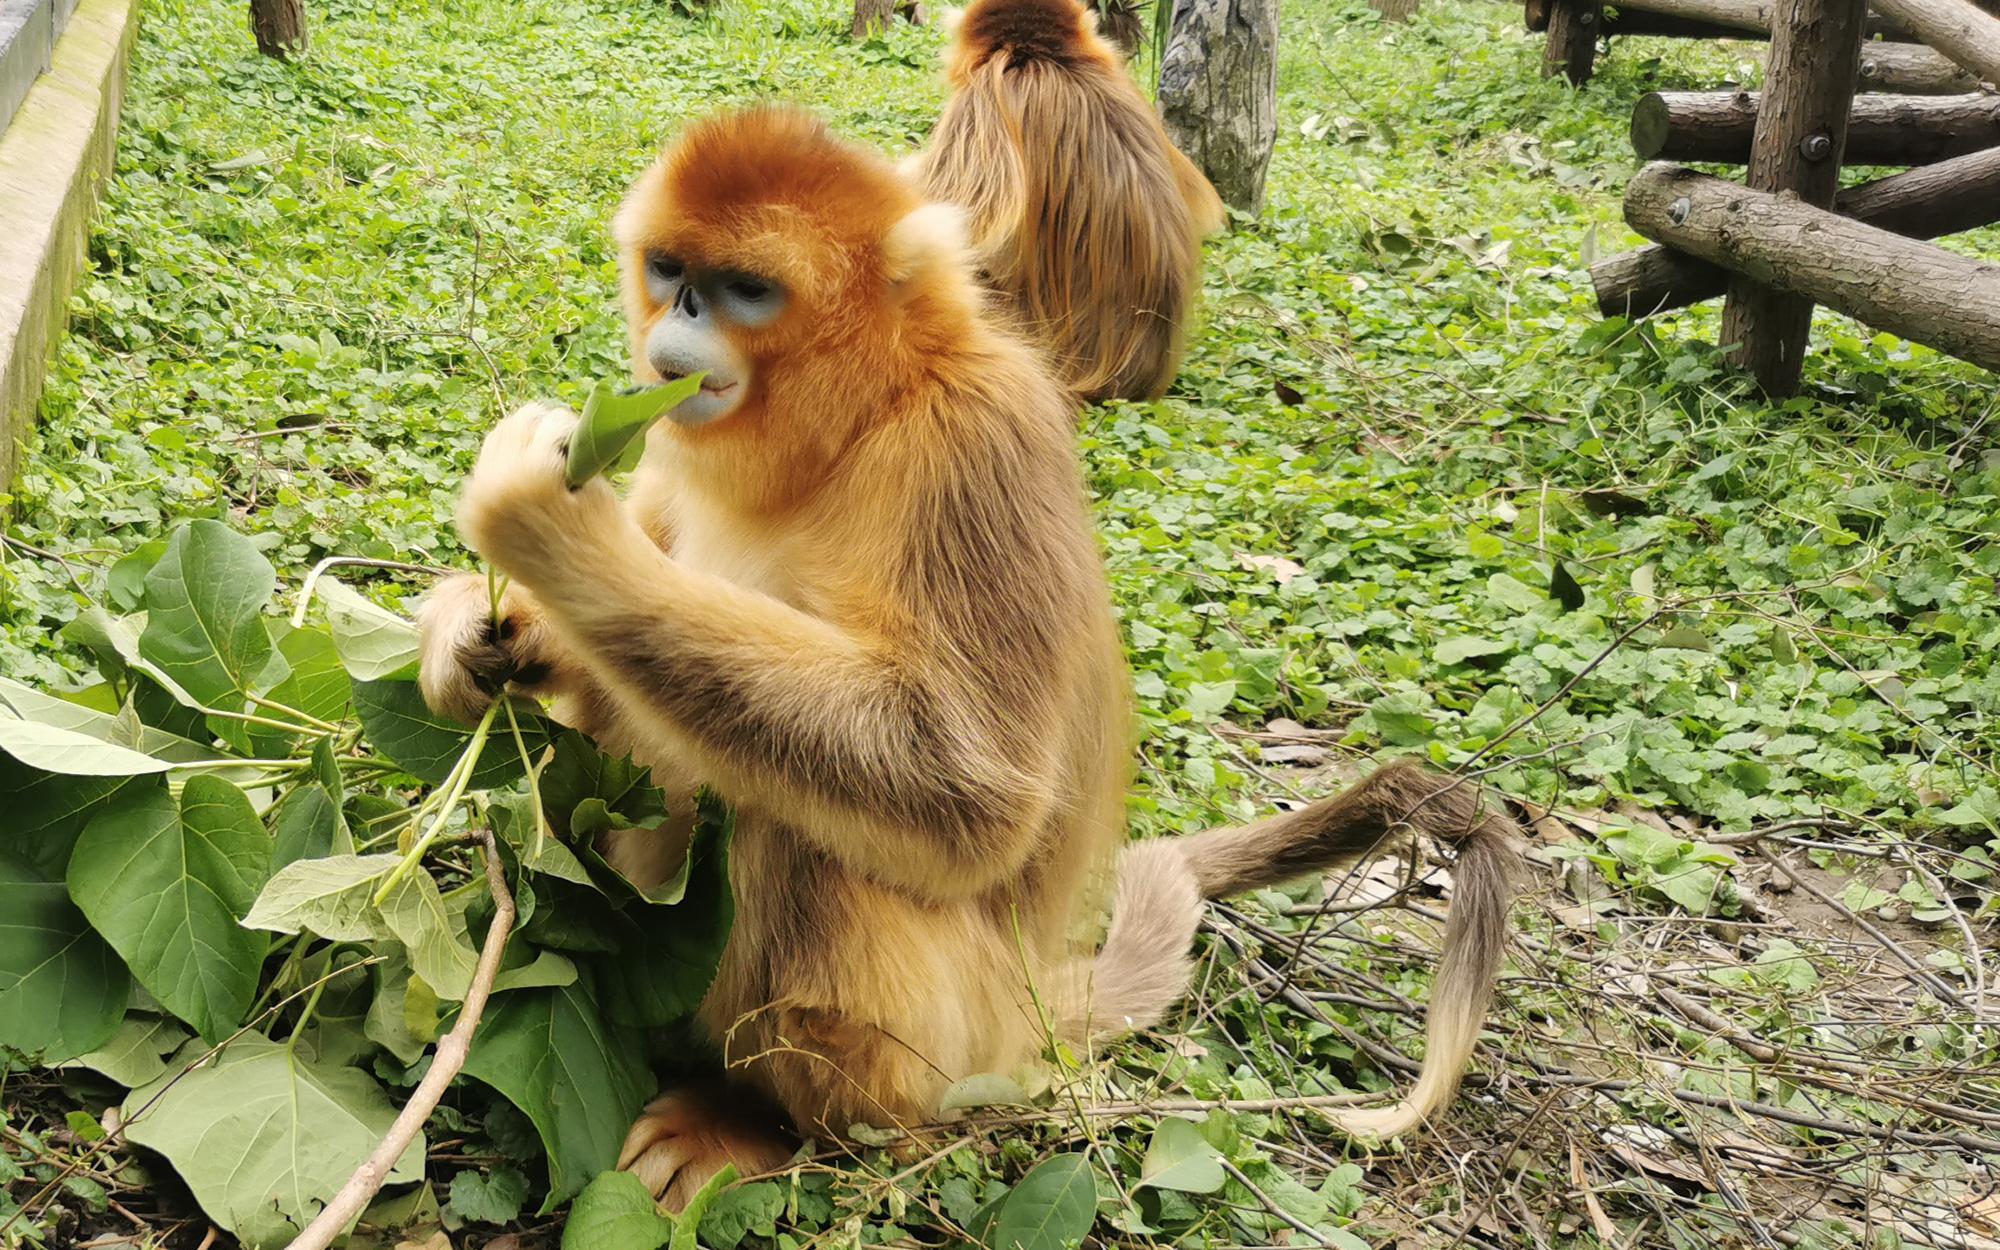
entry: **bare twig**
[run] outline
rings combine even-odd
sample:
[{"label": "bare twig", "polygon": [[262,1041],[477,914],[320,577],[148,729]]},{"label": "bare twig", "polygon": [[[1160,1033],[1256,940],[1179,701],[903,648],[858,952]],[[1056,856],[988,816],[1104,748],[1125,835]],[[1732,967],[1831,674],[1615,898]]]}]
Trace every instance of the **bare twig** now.
[{"label": "bare twig", "polygon": [[496,909],[455,1026],[438,1042],[430,1068],[373,1154],[360,1166],[300,1236],[291,1243],[289,1250],[326,1250],[365,1209],[437,1106],[468,1058],[471,1043],[493,985],[517,913],[492,832],[486,830],[482,845],[488,887]]}]

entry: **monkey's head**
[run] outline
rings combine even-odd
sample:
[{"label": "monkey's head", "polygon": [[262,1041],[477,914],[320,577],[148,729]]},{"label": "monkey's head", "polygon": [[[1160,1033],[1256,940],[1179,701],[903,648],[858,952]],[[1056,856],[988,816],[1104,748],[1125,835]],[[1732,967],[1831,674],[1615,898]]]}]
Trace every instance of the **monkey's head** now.
[{"label": "monkey's head", "polygon": [[970,318],[976,297],[965,269],[963,234],[956,210],[925,204],[914,186],[878,155],[835,138],[820,120],[799,111],[764,108],[715,116],[691,126],[632,186],[615,220],[635,372],[645,381],[706,373],[701,392],[669,413],[684,435],[750,427],[793,448],[828,447],[850,436],[873,395],[907,372],[912,356]]},{"label": "monkey's head", "polygon": [[1117,70],[1123,59],[1100,34],[1097,15],[1078,0],[973,0],[961,11],[949,19],[952,41],[945,58],[946,77],[954,87],[961,87],[978,70],[995,63],[1001,70],[1032,64],[1079,67],[1091,64]]}]

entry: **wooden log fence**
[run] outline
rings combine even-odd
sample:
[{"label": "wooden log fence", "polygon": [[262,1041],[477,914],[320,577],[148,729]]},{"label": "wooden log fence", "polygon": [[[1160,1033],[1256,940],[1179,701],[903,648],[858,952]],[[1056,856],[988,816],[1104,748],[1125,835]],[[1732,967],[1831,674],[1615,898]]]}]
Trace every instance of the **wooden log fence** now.
[{"label": "wooden log fence", "polygon": [[1877,327],[2000,371],[2000,264],[1968,257],[1778,194],[1753,190],[1663,162],[1645,167],[1626,188],[1625,217],[1638,233],[1803,301],[1824,303]]},{"label": "wooden log fence", "polygon": [[[1866,224],[1914,239],[1931,239],[2000,223],[2000,146],[1850,188],[1836,195],[1834,211]],[[1724,295],[1728,271],[1694,255],[1657,244],[1592,264],[1590,273],[1602,315],[1634,318],[1662,313]]]},{"label": "wooden log fence", "polygon": [[[1923,165],[2000,145],[2000,93],[1973,93],[1951,97],[1878,95],[1856,96],[1848,113],[1844,165]],[[1641,98],[1634,107],[1630,134],[1634,152],[1643,160],[1744,164],[1750,161],[1764,96],[1760,93],[1740,92],[1653,92]],[[1807,139],[1824,150],[1814,160],[1823,160],[1832,153],[1827,139]],[[1850,77],[1846,93],[1852,94],[1854,78]]]}]

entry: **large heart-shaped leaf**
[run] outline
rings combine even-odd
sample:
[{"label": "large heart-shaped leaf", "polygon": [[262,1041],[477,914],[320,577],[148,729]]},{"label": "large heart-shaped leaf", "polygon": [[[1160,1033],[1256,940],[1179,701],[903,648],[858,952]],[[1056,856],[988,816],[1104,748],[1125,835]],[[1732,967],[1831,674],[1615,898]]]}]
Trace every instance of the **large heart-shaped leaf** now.
[{"label": "large heart-shaped leaf", "polygon": [[110,1040],[123,1016],[130,982],[115,953],[89,926],[61,882],[46,879],[29,864],[0,853],[0,1045],[53,1063],[92,1051]]},{"label": "large heart-shaped leaf", "polygon": [[[414,681],[357,681],[352,692],[367,741],[411,775],[432,785],[444,781],[473,738],[472,730],[432,714]],[[490,736],[469,784],[472,789],[481,790],[505,786],[523,774],[522,754],[509,733]],[[518,704],[514,712],[530,756],[548,745],[548,723],[539,715]]]},{"label": "large heart-shaped leaf", "polygon": [[656,1086],[637,1037],[607,1025],[586,986],[579,984],[552,989],[518,991],[495,998],[477,1034],[464,1072],[505,1096],[532,1120],[548,1154],[550,1190],[544,1213],[574,1195],[589,1179],[615,1166],[625,1133]]},{"label": "large heart-shaped leaf", "polygon": [[[173,1058],[168,1075],[131,1093],[124,1103],[127,1139],[164,1154],[211,1218],[254,1250],[286,1246],[377,1146],[397,1113],[375,1081],[356,1068],[315,1063],[305,1048],[290,1048],[253,1032],[231,1043],[214,1062],[179,1075],[206,1048],[195,1042]],[[424,1139],[420,1133],[389,1174],[390,1184],[419,1180],[423,1173]]]},{"label": "large heart-shaped leaf", "polygon": [[710,985],[733,923],[733,901],[728,878],[728,851],[732,824],[723,805],[704,795],[700,821],[683,876],[685,884],[673,906],[634,903],[609,917],[619,935],[619,950],[596,961],[598,990],[607,1018],[620,1025],[645,1028],[662,1027],[693,1012]]},{"label": "large heart-shaped leaf", "polygon": [[0,832],[0,852],[16,855],[52,879],[60,879],[65,872],[74,841],[94,812],[134,780],[124,776],[75,777],[49,773],[0,754],[0,810],[7,813],[6,828]]},{"label": "large heart-shaped leaf", "polygon": [[412,622],[377,605],[349,587],[329,578],[318,583],[318,595],[325,608],[335,650],[349,675],[359,682],[414,677],[420,652],[418,631]]},{"label": "large heart-shaped leaf", "polygon": [[339,941],[369,941],[385,937],[385,925],[372,907],[372,896],[381,881],[401,862],[401,856],[390,854],[360,856],[348,854],[299,860],[285,865],[271,876],[242,922],[246,927],[290,934],[306,929],[323,938]]},{"label": "large heart-shaped leaf", "polygon": [[1217,1149],[1203,1137],[1196,1125],[1184,1119],[1168,1118],[1160,1122],[1147,1149],[1142,1163],[1140,1185],[1193,1193],[1212,1193],[1222,1188],[1227,1180]]},{"label": "large heart-shaped leaf", "polygon": [[1096,1182],[1087,1157],[1081,1153],[1064,1153],[1047,1158],[1030,1170],[1004,1199],[984,1243],[992,1250],[1070,1250],[1080,1244],[1094,1223],[1096,1207]]},{"label": "large heart-shaped leaf", "polygon": [[93,925],[123,957],[137,979],[165,1006],[207,1038],[220,1038],[240,1023],[253,998],[267,938],[241,926],[269,873],[271,843],[246,796],[234,784],[211,776],[189,778],[178,805],[164,788],[150,787],[125,797],[93,818],[78,842],[67,872],[71,894]]},{"label": "large heart-shaped leaf", "polygon": [[98,1048],[60,1065],[66,1068],[84,1068],[94,1071],[130,1089],[156,1080],[168,1070],[166,1058],[190,1039],[187,1030],[176,1021],[166,1017],[133,1012],[124,1018],[108,1041]]},{"label": "large heart-shaped leaf", "polygon": [[[144,771],[161,771],[160,761],[188,763],[220,759],[222,754],[213,747],[146,725],[128,708],[116,716],[47,694],[0,676],[0,727],[12,718],[125,749],[156,761],[145,768],[118,769],[101,766],[90,745],[66,736],[63,749],[32,757],[10,748],[0,739],[0,748],[45,771],[73,775],[135,775]],[[34,750],[34,739],[25,740],[23,749]]]},{"label": "large heart-shaped leaf", "polygon": [[145,583],[148,621],[139,641],[140,652],[185,691],[209,707],[232,711],[240,709],[247,694],[266,690],[285,678],[287,665],[274,646],[262,616],[277,585],[273,568],[250,540],[216,520],[199,519],[174,532],[164,555],[148,574]]}]

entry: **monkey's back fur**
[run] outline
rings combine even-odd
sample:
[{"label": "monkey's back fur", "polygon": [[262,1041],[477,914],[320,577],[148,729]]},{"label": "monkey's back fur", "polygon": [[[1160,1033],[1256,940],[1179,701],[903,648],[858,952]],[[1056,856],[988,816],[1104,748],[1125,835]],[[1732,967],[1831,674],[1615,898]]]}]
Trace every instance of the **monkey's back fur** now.
[{"label": "monkey's back fur", "polygon": [[945,66],[953,93],[917,166],[928,195],[966,208],[982,276],[1023,330],[1049,352],[1060,375],[1086,401],[1157,396],[1169,385],[1179,365],[1199,280],[1201,240],[1221,226],[1225,210],[1206,178],[1173,146],[1158,118],[1079,0],[974,0],[961,17]]}]

